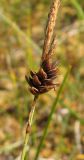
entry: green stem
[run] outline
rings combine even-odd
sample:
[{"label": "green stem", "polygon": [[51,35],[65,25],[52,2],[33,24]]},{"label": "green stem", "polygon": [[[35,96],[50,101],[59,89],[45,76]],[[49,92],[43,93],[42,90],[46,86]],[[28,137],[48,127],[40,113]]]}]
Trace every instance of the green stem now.
[{"label": "green stem", "polygon": [[27,147],[29,140],[29,136],[31,127],[34,114],[35,110],[36,100],[37,100],[37,96],[35,96],[34,99],[32,106],[32,108],[30,112],[28,121],[25,135],[24,144],[21,157],[21,160],[25,160],[26,153],[27,149]]},{"label": "green stem", "polygon": [[77,0],[71,0],[71,2],[75,8],[76,8],[78,17],[82,20],[84,20],[84,14],[83,10],[81,6],[78,2]]},{"label": "green stem", "polygon": [[69,68],[68,69],[65,75],[62,83],[58,91],[57,97],[56,98],[52,106],[50,114],[45,128],[43,134],[42,138],[41,139],[40,143],[36,152],[36,154],[34,160],[37,160],[41,149],[43,145],[44,140],[47,134],[48,129],[52,118],[53,114],[55,111],[56,106],[59,100],[60,95],[61,93],[66,80],[70,71],[71,67]]},{"label": "green stem", "polygon": [[25,134],[24,146],[23,149],[22,153],[21,160],[25,160],[25,158],[27,150],[27,146],[29,139],[29,134]]}]

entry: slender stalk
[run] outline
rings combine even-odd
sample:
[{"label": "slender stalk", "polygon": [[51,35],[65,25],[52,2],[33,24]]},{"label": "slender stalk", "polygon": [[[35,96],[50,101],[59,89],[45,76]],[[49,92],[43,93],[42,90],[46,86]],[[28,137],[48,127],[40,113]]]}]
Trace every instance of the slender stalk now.
[{"label": "slender stalk", "polygon": [[27,146],[29,139],[29,134],[26,133],[25,136],[24,145],[22,153],[21,160],[25,160],[25,158],[27,150]]},{"label": "slender stalk", "polygon": [[40,143],[36,152],[36,154],[34,160],[37,160],[40,152],[43,145],[44,140],[47,134],[48,130],[51,120],[56,108],[57,104],[59,100],[60,95],[64,86],[66,80],[70,71],[71,67],[69,68],[68,69],[65,75],[61,85],[58,91],[57,97],[56,98],[52,106],[50,114],[45,128],[43,134],[42,138],[41,139]]},{"label": "slender stalk", "polygon": [[81,6],[78,2],[77,0],[71,0],[72,5],[76,8],[77,12],[77,14],[80,20],[84,20],[84,12]]},{"label": "slender stalk", "polygon": [[27,124],[25,136],[23,150],[22,151],[21,160],[24,160],[26,155],[27,147],[29,141],[29,137],[32,123],[33,118],[35,110],[36,101],[37,99],[37,95],[36,97],[35,95],[34,100],[32,104],[32,108],[29,114],[29,116]]}]

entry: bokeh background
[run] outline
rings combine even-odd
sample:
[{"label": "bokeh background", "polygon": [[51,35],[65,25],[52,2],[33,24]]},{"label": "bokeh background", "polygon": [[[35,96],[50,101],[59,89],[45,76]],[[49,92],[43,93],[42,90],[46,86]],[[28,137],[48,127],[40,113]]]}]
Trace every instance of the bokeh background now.
[{"label": "bokeh background", "polygon": [[[44,37],[44,32],[47,20],[47,16],[48,14],[51,1],[47,0],[0,0],[0,160],[19,160],[19,156],[21,152],[24,138],[25,128],[26,123],[28,118],[28,114],[31,108],[31,104],[33,97],[28,90],[28,85],[25,80],[25,74],[29,74],[30,69],[37,70],[39,66]],[[44,142],[43,147],[39,155],[39,160],[84,160],[84,97],[84,31],[84,0],[62,0],[61,3],[56,23],[56,27],[55,31],[57,36],[57,46],[55,55],[55,59],[59,61],[59,68],[60,72],[57,80],[61,83],[68,67],[71,64],[72,68],[62,92],[54,114],[49,127],[47,136]],[[35,155],[47,121],[50,112],[58,91],[59,86],[55,92],[53,90],[39,97],[37,104],[30,138],[28,154],[26,158],[28,160],[28,155],[30,160],[34,160]]]}]

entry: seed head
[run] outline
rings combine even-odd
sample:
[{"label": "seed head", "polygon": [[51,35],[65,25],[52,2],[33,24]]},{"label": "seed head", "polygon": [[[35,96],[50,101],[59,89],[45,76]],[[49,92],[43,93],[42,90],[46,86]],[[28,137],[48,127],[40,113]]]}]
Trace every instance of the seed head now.
[{"label": "seed head", "polygon": [[48,15],[48,20],[46,28],[44,41],[42,57],[41,58],[41,62],[39,71],[37,72],[30,71],[30,76],[25,76],[26,80],[28,83],[30,87],[29,89],[32,94],[36,96],[37,95],[47,92],[52,89],[55,88],[58,83],[55,83],[54,85],[54,81],[57,77],[58,73],[58,68],[56,64],[52,62],[52,55],[54,54],[56,47],[56,37],[53,38],[52,36],[53,36],[56,20],[60,0],[53,0],[50,10],[49,17]]},{"label": "seed head", "polygon": [[29,89],[30,91],[33,95],[37,95],[47,92],[52,89],[56,87],[55,86],[59,83],[55,83],[54,85],[54,81],[57,77],[58,73],[58,66],[57,68],[56,64],[52,63],[52,60],[48,57],[50,56],[46,56],[46,57],[43,61],[38,72],[34,73],[36,72],[30,71],[30,75],[29,77],[25,76],[26,79],[30,87]]}]

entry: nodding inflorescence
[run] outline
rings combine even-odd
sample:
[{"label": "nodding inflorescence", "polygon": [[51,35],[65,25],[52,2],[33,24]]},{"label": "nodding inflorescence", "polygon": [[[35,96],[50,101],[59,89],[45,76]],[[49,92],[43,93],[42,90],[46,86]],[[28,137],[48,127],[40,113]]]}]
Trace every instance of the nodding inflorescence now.
[{"label": "nodding inflorescence", "polygon": [[57,78],[58,74],[58,68],[56,64],[52,60],[52,56],[54,52],[55,54],[56,44],[56,37],[54,35],[54,31],[56,20],[58,10],[60,2],[60,0],[53,0],[50,10],[50,12],[48,18],[48,22],[46,27],[44,43],[43,47],[43,51],[41,59],[41,63],[39,71],[37,72],[30,71],[30,76],[25,76],[26,80],[28,83],[30,87],[29,89],[32,94],[36,96],[49,91],[50,90],[54,88],[55,90],[55,87],[60,83],[55,83],[54,85],[54,80]]}]

